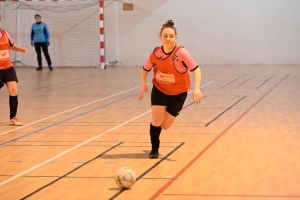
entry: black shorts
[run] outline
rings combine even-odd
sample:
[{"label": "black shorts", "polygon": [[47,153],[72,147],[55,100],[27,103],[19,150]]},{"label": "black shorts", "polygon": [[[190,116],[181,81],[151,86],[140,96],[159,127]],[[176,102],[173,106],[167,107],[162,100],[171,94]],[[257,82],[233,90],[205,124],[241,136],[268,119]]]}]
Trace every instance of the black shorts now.
[{"label": "black shorts", "polygon": [[7,82],[14,81],[18,82],[17,76],[15,70],[15,68],[14,67],[10,67],[10,68],[2,70],[0,70],[0,90]]},{"label": "black shorts", "polygon": [[166,106],[166,111],[170,114],[175,117],[179,115],[180,111],[181,111],[187,96],[187,92],[184,92],[180,94],[176,95],[168,95],[164,93],[159,90],[154,86],[153,86],[151,94],[151,105],[159,105]]}]

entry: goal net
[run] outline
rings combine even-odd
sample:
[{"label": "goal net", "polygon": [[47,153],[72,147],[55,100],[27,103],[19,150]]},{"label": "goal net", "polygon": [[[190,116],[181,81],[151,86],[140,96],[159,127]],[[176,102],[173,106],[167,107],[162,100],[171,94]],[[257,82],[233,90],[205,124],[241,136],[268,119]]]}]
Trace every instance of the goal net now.
[{"label": "goal net", "polygon": [[[18,45],[27,48],[28,52],[27,54],[11,52],[11,60],[18,66],[22,66],[37,67],[37,57],[34,47],[31,46],[30,39],[31,26],[35,21],[34,16],[37,14],[41,15],[41,21],[46,23],[50,31],[50,45],[48,49],[51,59],[53,67],[96,67],[100,66],[100,52],[99,21],[99,0],[67,0],[45,1],[11,1],[7,0],[0,2],[0,9],[2,28],[3,29],[7,30],[14,41]],[[47,63],[42,52],[43,66],[47,66]]]}]

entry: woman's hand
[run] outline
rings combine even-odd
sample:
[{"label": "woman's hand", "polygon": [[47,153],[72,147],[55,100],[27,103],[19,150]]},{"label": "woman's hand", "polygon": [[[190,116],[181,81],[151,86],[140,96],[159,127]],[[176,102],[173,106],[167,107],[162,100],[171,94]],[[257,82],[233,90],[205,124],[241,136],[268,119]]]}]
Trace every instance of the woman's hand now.
[{"label": "woman's hand", "polygon": [[148,86],[146,85],[142,85],[140,92],[139,99],[139,100],[143,100],[144,93],[148,93]]},{"label": "woman's hand", "polygon": [[200,90],[201,89],[195,89],[193,92],[193,96],[194,102],[198,104],[199,103],[200,103],[203,98],[203,96]]}]

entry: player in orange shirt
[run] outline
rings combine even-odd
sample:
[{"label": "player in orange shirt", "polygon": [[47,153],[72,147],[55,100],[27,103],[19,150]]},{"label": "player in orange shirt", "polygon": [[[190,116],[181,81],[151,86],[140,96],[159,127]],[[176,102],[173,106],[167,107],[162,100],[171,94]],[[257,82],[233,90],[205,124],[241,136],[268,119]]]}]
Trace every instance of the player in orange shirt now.
[{"label": "player in orange shirt", "polygon": [[9,94],[10,117],[10,120],[12,125],[20,126],[23,124],[16,118],[18,104],[17,87],[17,83],[18,81],[14,67],[10,59],[10,50],[27,53],[27,49],[25,48],[20,47],[15,44],[9,35],[7,31],[3,30],[0,27],[0,89],[6,84]]},{"label": "player in orange shirt", "polygon": [[160,142],[159,138],[162,129],[169,129],[179,114],[183,106],[187,96],[187,92],[190,88],[190,79],[188,69],[194,73],[194,85],[193,98],[196,103],[198,103],[202,100],[203,96],[200,90],[201,76],[201,71],[197,64],[187,50],[183,47],[177,44],[176,45],[177,35],[177,31],[172,20],[168,20],[162,27],[160,33],[160,39],[163,45],[154,49],[141,71],[141,81],[142,85],[139,97],[140,101],[143,99],[144,93],[148,93],[148,88],[146,82],[146,78],[149,71],[154,67],[154,77],[152,81],[153,85],[151,96],[152,118],[150,126],[150,136],[152,148],[148,158],[157,158],[159,155],[159,150]]}]

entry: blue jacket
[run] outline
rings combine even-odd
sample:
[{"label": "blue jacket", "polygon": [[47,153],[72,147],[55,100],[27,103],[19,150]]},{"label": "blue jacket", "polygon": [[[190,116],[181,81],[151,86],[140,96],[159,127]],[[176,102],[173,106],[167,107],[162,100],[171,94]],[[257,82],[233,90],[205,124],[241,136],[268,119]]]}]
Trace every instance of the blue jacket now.
[{"label": "blue jacket", "polygon": [[43,22],[39,22],[41,23],[35,23],[32,25],[31,32],[31,41],[33,41],[37,43],[42,42],[49,42],[50,37],[50,33],[47,24]]}]

